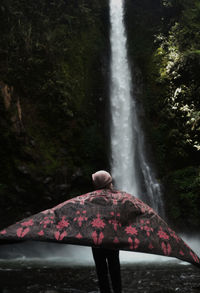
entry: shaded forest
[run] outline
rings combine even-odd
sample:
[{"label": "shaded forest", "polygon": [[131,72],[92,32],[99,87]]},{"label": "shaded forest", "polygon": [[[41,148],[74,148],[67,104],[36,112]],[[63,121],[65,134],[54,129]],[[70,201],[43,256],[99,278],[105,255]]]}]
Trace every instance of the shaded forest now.
[{"label": "shaded forest", "polygon": [[[1,163],[0,176],[0,185],[1,227],[7,225],[18,219],[52,206],[68,198],[91,190],[91,173],[99,169],[109,169],[109,129],[108,125],[109,71],[110,46],[109,41],[109,10],[108,1],[86,0],[56,0],[46,1],[2,0],[0,6],[0,159]],[[200,4],[198,0],[125,0],[125,19],[128,36],[128,47],[130,64],[141,88],[140,102],[143,106],[145,115],[143,125],[147,141],[151,148],[151,157],[157,169],[158,177],[163,186],[165,206],[168,219],[176,228],[197,229],[200,223],[199,207],[200,203],[200,75]]]}]

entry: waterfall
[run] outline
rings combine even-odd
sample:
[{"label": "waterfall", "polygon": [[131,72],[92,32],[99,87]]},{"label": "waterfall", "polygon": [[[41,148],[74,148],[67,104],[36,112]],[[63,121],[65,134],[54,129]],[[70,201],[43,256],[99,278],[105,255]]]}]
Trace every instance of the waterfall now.
[{"label": "waterfall", "polygon": [[124,5],[123,0],[110,0],[110,21],[111,25],[110,32],[111,54],[110,69],[110,98],[111,124],[110,128],[111,138],[111,170],[116,188],[126,191],[144,200],[162,215],[163,210],[161,196],[161,191],[160,184],[158,183],[150,165],[147,161],[145,153],[143,134],[138,119],[138,111],[134,91],[130,67],[129,67],[126,44],[127,42],[126,33],[124,23]]}]

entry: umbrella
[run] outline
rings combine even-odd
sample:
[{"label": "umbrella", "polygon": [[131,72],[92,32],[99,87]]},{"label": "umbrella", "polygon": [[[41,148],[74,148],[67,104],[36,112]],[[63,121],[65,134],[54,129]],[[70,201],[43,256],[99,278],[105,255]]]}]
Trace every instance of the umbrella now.
[{"label": "umbrella", "polygon": [[26,240],[43,241],[64,243],[106,248],[148,253],[174,257],[193,264],[200,267],[200,259],[195,253],[167,224],[152,208],[137,198],[125,192],[106,189],[101,189],[68,200],[50,209],[45,210],[18,222],[0,231],[0,243],[9,243]]}]

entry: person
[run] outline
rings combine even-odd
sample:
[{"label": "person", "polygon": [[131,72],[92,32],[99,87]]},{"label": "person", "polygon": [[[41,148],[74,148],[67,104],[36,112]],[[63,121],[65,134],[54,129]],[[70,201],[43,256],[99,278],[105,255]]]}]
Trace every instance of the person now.
[{"label": "person", "polygon": [[[95,247],[92,247],[92,251],[95,264],[96,268],[96,271],[99,283],[100,293],[111,293],[109,278],[109,274],[111,279],[112,288],[114,293],[121,293],[121,273],[120,269],[119,250],[115,250]],[[111,175],[106,171],[102,170],[92,174],[92,178],[93,184],[96,189],[101,189],[105,188],[108,189],[113,189],[112,179]]]}]

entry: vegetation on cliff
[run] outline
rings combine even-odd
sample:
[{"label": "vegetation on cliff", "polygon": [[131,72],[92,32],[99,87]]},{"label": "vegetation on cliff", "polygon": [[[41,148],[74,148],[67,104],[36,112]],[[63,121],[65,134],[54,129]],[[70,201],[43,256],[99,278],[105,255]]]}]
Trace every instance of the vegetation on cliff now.
[{"label": "vegetation on cliff", "polygon": [[[131,59],[135,61],[142,73],[144,86],[143,89],[143,103],[145,108],[146,118],[146,134],[154,149],[154,156],[160,177],[165,189],[165,205],[169,219],[181,228],[184,221],[184,228],[189,227],[197,227],[200,222],[198,207],[200,206],[200,107],[200,53],[199,49],[200,39],[200,6],[199,1],[195,0],[191,1],[186,0],[140,1],[133,1],[129,0],[127,12],[128,19],[127,23],[128,27],[129,37],[131,44],[129,43]],[[136,11],[136,16],[133,22],[130,21],[132,11]]]},{"label": "vegetation on cliff", "polygon": [[[20,210],[40,210],[44,207],[51,206],[65,199],[70,195],[86,192],[90,187],[90,173],[100,168],[104,168],[107,163],[105,152],[104,122],[106,83],[106,66],[108,51],[107,1],[67,1],[63,0],[55,1],[29,1],[7,0],[0,3],[0,21],[1,31],[0,56],[1,118],[0,126],[1,140],[0,203],[3,217],[7,211],[14,216],[20,215]],[[16,205],[20,207],[18,211],[14,210]]]}]

